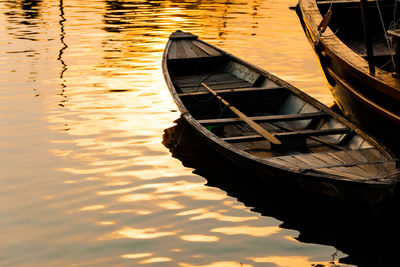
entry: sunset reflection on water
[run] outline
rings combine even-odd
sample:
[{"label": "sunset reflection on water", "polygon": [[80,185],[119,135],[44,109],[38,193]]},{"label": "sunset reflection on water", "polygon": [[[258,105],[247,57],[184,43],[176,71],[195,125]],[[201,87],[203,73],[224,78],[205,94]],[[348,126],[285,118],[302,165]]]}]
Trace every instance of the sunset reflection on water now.
[{"label": "sunset reflection on water", "polygon": [[61,1],[0,1],[0,78],[1,85],[0,102],[1,190],[0,201],[7,204],[0,207],[2,241],[0,245],[0,265],[9,266],[113,266],[117,265],[178,266],[308,266],[319,263],[330,265],[331,257],[336,251],[333,247],[301,243],[294,238],[299,232],[280,228],[281,221],[258,214],[220,189],[207,186],[205,178],[192,173],[193,169],[182,166],[161,143],[164,129],[171,127],[180,115],[164,82],[161,69],[161,57],[169,34],[178,29],[186,30],[293,83],[327,104],[333,103],[316,61],[294,12],[287,8],[296,1],[132,1]]}]

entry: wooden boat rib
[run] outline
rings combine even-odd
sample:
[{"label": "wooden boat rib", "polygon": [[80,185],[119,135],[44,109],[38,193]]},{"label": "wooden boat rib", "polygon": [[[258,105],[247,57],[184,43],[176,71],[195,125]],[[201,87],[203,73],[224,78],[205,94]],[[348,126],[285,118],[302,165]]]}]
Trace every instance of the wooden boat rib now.
[{"label": "wooden boat rib", "polygon": [[[200,40],[194,34],[178,31],[170,36],[163,57],[163,72],[168,87],[185,120],[216,149],[239,164],[252,169],[266,176],[273,177],[287,181],[294,180],[304,185],[317,188],[327,194],[344,199],[350,196],[359,189],[360,193],[357,198],[381,200],[392,194],[400,176],[397,161],[384,147],[326,106],[287,83],[269,73]],[[212,89],[231,106],[235,107],[280,141],[279,145],[274,144],[258,133],[242,118],[240,118],[206,89],[202,84]]]},{"label": "wooden boat rib", "polygon": [[[369,58],[367,52],[360,7],[360,0],[299,0],[297,11],[305,32],[317,55],[336,102],[346,117],[363,127],[392,149],[395,154],[400,155],[400,141],[398,137],[400,133],[400,49],[395,49],[395,43],[400,43],[400,31],[389,31],[393,25],[393,15],[396,10],[394,0],[368,0],[367,10],[369,27],[368,31],[372,38],[371,46],[373,51]],[[321,22],[328,11],[333,12],[326,31],[322,34],[318,29]],[[392,35],[389,47],[385,37]],[[382,15],[385,32],[382,26],[380,15]]]}]

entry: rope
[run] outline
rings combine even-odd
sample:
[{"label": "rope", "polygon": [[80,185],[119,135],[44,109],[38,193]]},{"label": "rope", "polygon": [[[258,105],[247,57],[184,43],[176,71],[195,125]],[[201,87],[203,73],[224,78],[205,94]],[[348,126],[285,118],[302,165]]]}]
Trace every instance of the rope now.
[{"label": "rope", "polygon": [[396,20],[396,18],[397,4],[398,0],[395,0],[395,4],[393,14],[393,20],[389,26],[389,29],[392,30],[399,28],[398,26],[399,22],[399,21]]},{"label": "rope", "polygon": [[[329,8],[321,22],[317,29],[318,29],[318,35],[314,43],[314,46],[316,46],[319,44],[321,36],[322,37],[330,37],[328,36],[323,36],[323,34],[328,26],[329,23],[331,18],[332,12],[333,0],[331,0],[331,2]],[[336,34],[338,30],[333,34],[334,35]],[[330,36],[332,36],[331,34]]]},{"label": "rope", "polygon": [[[384,36],[386,41],[386,43],[390,51],[392,50],[392,46],[388,36],[387,37],[387,32],[384,23],[381,11],[378,1],[379,0],[376,0],[376,3],[379,15],[381,22],[382,27],[384,32]],[[396,70],[396,67],[393,55],[392,54],[392,53],[390,54],[393,66]],[[397,3],[397,0],[394,1]]]},{"label": "rope", "polygon": [[222,105],[220,101],[219,102],[220,113],[217,117],[218,119],[221,118],[221,117],[225,111],[229,108],[230,104],[228,105],[223,105],[226,106],[222,108],[221,105]]}]

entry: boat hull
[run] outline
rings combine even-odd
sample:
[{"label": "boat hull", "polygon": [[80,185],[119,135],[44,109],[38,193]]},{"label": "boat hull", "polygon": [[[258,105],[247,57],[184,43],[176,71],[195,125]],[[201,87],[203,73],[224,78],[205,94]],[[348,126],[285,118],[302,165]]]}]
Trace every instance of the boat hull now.
[{"label": "boat hull", "polygon": [[[202,41],[190,34],[177,31],[171,35],[163,56],[163,72],[168,87],[184,119],[198,135],[222,156],[249,172],[249,177],[245,177],[244,183],[252,183],[254,179],[267,183],[271,182],[293,187],[312,194],[352,203],[357,203],[369,206],[378,206],[392,200],[395,194],[399,174],[396,161],[387,150],[372,138],[324,105],[296,88],[267,72],[257,67]],[[253,119],[259,122],[258,126],[271,132],[283,142],[276,147],[266,136],[255,135],[256,131],[247,121]],[[216,97],[210,97],[210,93],[200,86],[208,88],[203,82],[207,81],[215,90],[209,89]],[[242,115],[225,112],[228,107],[243,111]],[[200,54],[199,48],[204,48],[209,54]],[[322,139],[326,135],[331,135],[331,139]],[[225,109],[221,106],[221,102],[226,105]]]},{"label": "boat hull", "polygon": [[[247,169],[240,168],[229,160],[225,156],[215,152],[214,145],[210,145],[181,117],[173,127],[164,130],[163,143],[170,151],[172,156],[180,160],[184,166],[194,169],[194,173],[203,177],[207,180],[206,186],[217,187],[226,192],[229,196],[237,199],[253,210],[267,216],[273,217],[284,222],[281,227],[299,231],[299,241],[309,243],[317,243],[325,245],[334,246],[344,253],[351,256],[339,261],[343,264],[351,264],[357,266],[396,266],[397,260],[395,249],[392,245],[392,241],[397,239],[396,231],[398,222],[394,213],[394,207],[383,210],[366,209],[362,206],[354,206],[336,201],[331,201],[316,194],[305,194],[298,187],[279,184],[280,180],[272,181],[257,177]],[[365,259],[366,250],[377,255],[374,259]],[[371,233],[368,237],[368,243],[364,237],[366,233]]]},{"label": "boat hull", "polygon": [[[398,203],[397,197],[398,184],[358,182],[346,181],[335,179],[331,179],[328,177],[323,178],[306,174],[296,173],[279,168],[256,161],[235,152],[225,146],[213,141],[197,124],[189,114],[182,114],[183,121],[178,121],[177,127],[190,128],[191,131],[181,132],[179,137],[174,137],[179,146],[185,144],[191,147],[187,149],[193,150],[193,142],[201,144],[199,146],[203,149],[205,144],[209,149],[207,153],[211,150],[215,151],[219,156],[233,163],[237,168],[245,171],[237,173],[246,173],[246,177],[232,177],[230,178],[243,180],[247,183],[256,184],[260,186],[267,186],[283,187],[287,190],[294,190],[304,195],[329,201],[333,201],[376,212],[382,212],[394,203]],[[202,161],[208,159],[197,159],[194,161]],[[194,137],[201,141],[193,141]],[[208,157],[213,158],[209,154]]]},{"label": "boat hull", "polygon": [[[330,86],[330,89],[335,100],[343,114],[350,120],[377,138],[397,156],[400,156],[400,139],[398,138],[400,135],[400,128],[397,121],[381,113],[374,105],[375,104],[367,100],[357,93],[357,89],[348,85],[341,78],[336,76],[334,79],[335,81],[335,86]],[[325,74],[327,75],[333,76],[331,71]],[[361,80],[359,84],[363,84]]]},{"label": "boat hull", "polygon": [[[305,11],[301,9],[302,5],[300,3],[297,7],[297,11],[299,18],[307,37],[311,44],[317,56],[326,79],[336,103],[345,117],[370,134],[377,138],[397,156],[400,156],[400,120],[400,115],[384,106],[384,104],[391,103],[391,106],[398,106],[398,100],[390,94],[398,95],[388,82],[388,74],[381,77],[379,73],[374,76],[368,72],[368,66],[364,59],[359,58],[347,48],[341,49],[337,47],[344,46],[338,38],[322,38],[317,42],[318,37],[315,20],[318,19],[315,14],[310,15]],[[355,58],[355,62],[350,61]],[[390,93],[385,94],[385,90]]]}]

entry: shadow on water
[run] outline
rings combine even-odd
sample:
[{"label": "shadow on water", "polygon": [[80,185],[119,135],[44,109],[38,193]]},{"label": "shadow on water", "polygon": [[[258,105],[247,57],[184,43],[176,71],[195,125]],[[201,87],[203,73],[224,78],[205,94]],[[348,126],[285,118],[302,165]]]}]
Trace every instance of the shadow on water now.
[{"label": "shadow on water", "polygon": [[[63,98],[58,105],[62,107],[65,107],[65,103],[68,101],[68,97],[65,93],[66,85],[66,81],[64,77],[64,75],[67,70],[67,66],[63,58],[64,53],[68,46],[65,41],[65,25],[64,25],[66,21],[64,9],[64,5],[63,0],[59,0],[59,9],[60,13],[59,17],[60,17],[59,23],[60,29],[60,35],[59,33],[61,46],[57,59],[61,64],[62,67],[60,72],[60,76],[59,76],[61,81],[60,88],[61,86],[59,95],[63,97]],[[68,127],[66,127],[67,131]]]},{"label": "shadow on water", "polygon": [[20,15],[25,18],[24,20],[20,20],[19,22],[20,24],[31,25],[36,23],[31,21],[37,18],[40,16],[40,12],[39,6],[42,1],[40,0],[31,1],[27,0],[22,0],[24,1],[6,1],[6,5],[8,5],[11,9],[18,10],[18,8],[22,11],[18,12],[6,12],[5,14],[12,18],[13,17],[19,13],[19,16]]},{"label": "shadow on water", "polygon": [[397,246],[393,245],[400,236],[398,225],[399,221],[396,217],[397,209],[393,208],[386,210],[371,210],[364,207],[355,206],[313,196],[296,188],[290,188],[270,182],[267,183],[250,170],[242,168],[234,164],[219,154],[189,126],[184,119],[180,118],[176,122],[176,126],[166,129],[163,138],[163,144],[169,149],[173,156],[181,161],[184,166],[194,168],[194,173],[203,176],[207,181],[208,186],[217,187],[225,191],[231,196],[236,198],[254,211],[283,221],[280,227],[299,231],[298,241],[306,243],[313,243],[332,246],[349,255],[338,262],[360,266],[397,266],[398,262],[397,255]]}]

